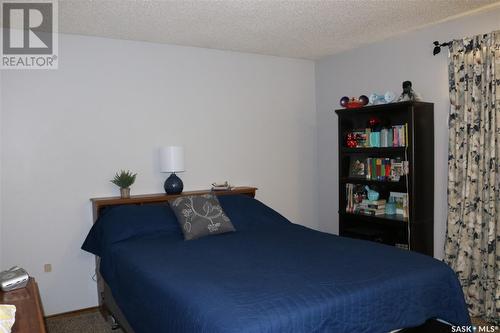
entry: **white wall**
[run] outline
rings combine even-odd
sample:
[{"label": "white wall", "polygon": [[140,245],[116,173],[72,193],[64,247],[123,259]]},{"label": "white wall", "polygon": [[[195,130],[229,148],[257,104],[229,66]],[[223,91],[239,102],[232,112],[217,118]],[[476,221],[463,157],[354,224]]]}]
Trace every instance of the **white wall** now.
[{"label": "white wall", "polygon": [[343,96],[357,96],[374,92],[382,93],[390,89],[400,95],[402,81],[411,80],[416,91],[420,92],[426,101],[435,103],[434,115],[435,123],[435,230],[434,254],[438,258],[442,258],[446,226],[447,206],[447,144],[448,140],[447,121],[448,107],[447,48],[436,56],[432,55],[432,42],[438,40],[442,42],[492,31],[500,29],[500,7],[495,9],[470,16],[464,17],[443,23],[381,42],[329,57],[316,63],[316,92],[318,135],[318,156],[319,214],[320,228],[325,231],[338,233],[338,212],[337,190],[338,186],[337,117],[332,110],[339,108],[339,99]]},{"label": "white wall", "polygon": [[[233,184],[259,186],[257,197],[296,222],[316,227],[316,122],[314,63],[310,61],[183,47],[89,37],[61,35],[59,70],[5,71],[2,78],[3,138],[2,147],[3,237],[1,245],[5,267],[15,264],[25,267],[39,282],[45,310],[48,315],[96,305],[97,300],[95,283],[91,279],[94,267],[94,257],[79,249],[91,225],[90,197],[117,195],[119,190],[109,183],[115,171],[123,168],[138,172],[137,182],[132,188],[133,194],[163,192],[163,182],[167,175],[159,173],[157,150],[161,145],[178,144],[185,146],[187,172],[180,174],[187,190],[208,188],[213,181],[229,180]],[[43,263],[53,263],[53,273],[43,273]]]},{"label": "white wall", "polygon": [[3,103],[2,102],[2,82],[3,71],[0,70],[0,271],[4,270],[5,269],[3,265],[3,257],[2,246],[3,242],[2,233],[2,194],[3,190],[2,177],[2,166],[3,162],[2,153],[2,144],[3,138],[2,127],[3,129],[2,120],[2,114],[3,116],[2,107]]}]

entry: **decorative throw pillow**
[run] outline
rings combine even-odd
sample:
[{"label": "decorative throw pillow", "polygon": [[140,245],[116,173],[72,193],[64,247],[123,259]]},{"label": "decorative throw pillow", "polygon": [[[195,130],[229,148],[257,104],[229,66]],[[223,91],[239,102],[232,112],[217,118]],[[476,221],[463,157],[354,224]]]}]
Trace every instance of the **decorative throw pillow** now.
[{"label": "decorative throw pillow", "polygon": [[191,240],[210,235],[218,234],[235,231],[234,227],[230,220],[224,212],[216,196],[212,194],[206,194],[202,195],[196,195],[180,197],[169,201],[170,206],[174,212],[181,227],[184,235],[185,240]]}]

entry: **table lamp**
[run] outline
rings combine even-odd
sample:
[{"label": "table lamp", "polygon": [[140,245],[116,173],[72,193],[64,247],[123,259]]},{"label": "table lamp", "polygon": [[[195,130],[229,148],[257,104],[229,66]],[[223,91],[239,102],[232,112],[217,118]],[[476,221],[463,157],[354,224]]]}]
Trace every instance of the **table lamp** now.
[{"label": "table lamp", "polygon": [[181,179],[175,173],[186,171],[184,169],[184,151],[183,147],[177,146],[169,146],[160,148],[160,164],[161,172],[172,173],[166,180],[164,184],[164,189],[167,194],[180,194],[183,189],[183,183]]}]

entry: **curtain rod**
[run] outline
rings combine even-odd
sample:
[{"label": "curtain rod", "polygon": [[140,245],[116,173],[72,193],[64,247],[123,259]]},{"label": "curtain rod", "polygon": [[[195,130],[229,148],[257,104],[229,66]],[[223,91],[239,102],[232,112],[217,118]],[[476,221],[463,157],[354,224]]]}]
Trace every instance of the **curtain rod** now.
[{"label": "curtain rod", "polygon": [[452,42],[453,41],[447,41],[449,42],[440,43],[439,41],[435,41],[433,42],[434,46],[433,53],[434,56],[440,53],[441,49],[441,47],[450,46]]}]

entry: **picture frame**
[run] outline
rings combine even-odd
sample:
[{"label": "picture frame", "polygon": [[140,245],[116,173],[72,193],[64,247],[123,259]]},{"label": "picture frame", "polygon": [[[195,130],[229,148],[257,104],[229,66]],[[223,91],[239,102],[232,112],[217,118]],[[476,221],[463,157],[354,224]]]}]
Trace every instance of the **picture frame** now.
[{"label": "picture frame", "polygon": [[390,192],[389,197],[389,202],[394,202],[396,206],[396,214],[399,215],[403,216],[405,218],[409,217],[408,216],[408,193],[396,192]]},{"label": "picture frame", "polygon": [[366,179],[367,173],[367,168],[366,159],[360,158],[352,158],[350,159],[349,172],[349,177],[351,178],[355,178]]}]

